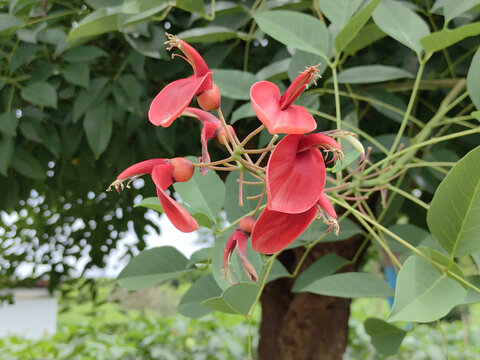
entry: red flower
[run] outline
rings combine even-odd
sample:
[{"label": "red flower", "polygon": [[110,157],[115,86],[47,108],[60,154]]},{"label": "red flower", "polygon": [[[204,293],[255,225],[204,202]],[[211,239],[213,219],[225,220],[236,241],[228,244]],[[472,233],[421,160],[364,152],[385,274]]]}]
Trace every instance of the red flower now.
[{"label": "red flower", "polygon": [[107,190],[110,190],[112,186],[118,191],[124,188],[123,181],[130,179],[126,186],[129,187],[130,182],[139,176],[146,174],[150,174],[157,188],[157,195],[162,206],[164,212],[175,227],[182,232],[191,232],[198,229],[198,223],[190,214],[166,193],[166,189],[175,182],[182,182],[187,181],[192,177],[194,169],[193,164],[185,158],[175,158],[170,160],[166,159],[153,159],[140,162],[129,167],[120,174]]},{"label": "red flower", "polygon": [[256,222],[252,232],[252,244],[254,250],[262,253],[271,254],[282,250],[302,234],[319,212],[325,223],[330,226],[329,231],[333,228],[338,232],[337,216],[333,207],[327,196],[323,193],[326,177],[324,159],[318,148],[334,152],[334,158],[343,156],[340,145],[333,139],[325,134],[316,133],[305,135],[288,135],[278,143],[269,160],[267,167],[266,181],[268,200],[267,205]]},{"label": "red flower", "polygon": [[235,250],[247,275],[252,281],[258,281],[258,277],[254,267],[247,258],[246,253],[246,244],[256,220],[251,216],[246,216],[240,221],[239,226],[234,231],[227,241],[223,257],[223,263],[222,270],[229,278],[228,273],[230,266],[230,257],[234,250]]},{"label": "red flower", "polygon": [[318,148],[334,152],[336,156],[342,157],[341,147],[332,137],[319,133],[304,135],[288,135],[280,141],[274,150],[267,165],[266,184],[269,210],[291,214],[302,213],[309,209],[316,203],[323,191],[325,184],[326,176],[324,159]]},{"label": "red flower", "polygon": [[261,81],[256,83],[251,87],[250,96],[253,108],[259,119],[266,127],[271,134],[281,133],[294,134],[303,134],[315,130],[317,126],[316,122],[306,109],[297,105],[292,105],[293,102],[308,85],[310,81],[318,76],[318,70],[317,66],[312,66],[301,72],[282,96],[278,87],[273,83],[266,81]]},{"label": "red flower", "polygon": [[[221,122],[218,118],[211,114],[205,111],[195,108],[187,107],[182,115],[196,118],[197,119],[202,122],[203,126],[201,136],[202,153],[201,160],[202,163],[206,163],[210,162],[210,156],[208,152],[207,143],[208,139],[214,138],[222,143],[223,141],[222,137],[225,136],[227,138],[226,134]],[[202,174],[206,174],[208,171],[208,169],[201,166],[200,171]],[[235,133],[232,126],[228,125],[228,128],[233,137]]]},{"label": "red flower", "polygon": [[194,96],[199,94],[204,91],[213,89],[211,74],[212,74],[204,60],[196,50],[187,43],[173,35],[167,34],[169,40],[166,42],[169,51],[176,46],[185,56],[175,54],[171,56],[180,56],[193,67],[194,75],[187,78],[174,81],[165,87],[154,99],[151,104],[148,115],[151,123],[158,126],[167,127],[186,109]]}]

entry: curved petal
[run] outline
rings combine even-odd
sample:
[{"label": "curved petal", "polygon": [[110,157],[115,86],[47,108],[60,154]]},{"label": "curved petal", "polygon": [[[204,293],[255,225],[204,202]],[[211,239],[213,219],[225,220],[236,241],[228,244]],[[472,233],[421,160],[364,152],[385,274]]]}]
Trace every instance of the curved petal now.
[{"label": "curved petal", "polygon": [[308,134],[304,136],[300,141],[298,147],[298,152],[302,152],[310,149],[317,148],[321,148],[330,150],[335,149],[340,150],[342,149],[339,143],[331,137],[327,135],[320,133],[316,133],[312,134]]},{"label": "curved petal", "polygon": [[223,257],[223,268],[225,268],[226,262],[230,254],[234,251],[235,247],[238,247],[242,254],[246,256],[246,243],[249,237],[250,236],[238,228],[236,228],[227,241],[224,252]]},{"label": "curved petal", "polygon": [[203,124],[208,123],[216,124],[218,127],[221,126],[221,122],[217,117],[210,113],[206,111],[196,108],[191,107],[187,107],[182,114],[182,115],[196,118],[197,119],[203,123]]},{"label": "curved petal", "polygon": [[268,209],[286,213],[301,213],[312,207],[316,203],[324,188],[326,177],[324,160],[320,152],[316,149],[297,153],[297,148],[302,136],[300,135],[288,135],[278,143],[269,160],[267,168],[266,181],[266,186],[268,198]]},{"label": "curved petal", "polygon": [[276,85],[267,81],[261,81],[256,83],[251,87],[250,92],[251,103],[256,114],[259,119],[265,126],[271,134],[274,134],[273,129],[277,113],[280,111],[279,101],[281,97],[280,91]]},{"label": "curved petal", "polygon": [[317,212],[315,206],[302,213],[296,214],[290,214],[268,210],[270,209],[265,208],[257,220],[253,229],[251,236],[253,249],[258,252],[268,254],[272,254],[281,251],[300,236],[314,219]]},{"label": "curved petal", "polygon": [[177,229],[183,232],[191,232],[198,229],[198,223],[189,213],[174,200],[166,194],[165,190],[173,183],[172,178],[173,166],[169,164],[158,165],[153,168],[152,177],[157,189],[157,194],[165,214]]},{"label": "curved petal", "polygon": [[274,134],[275,133],[300,134],[304,134],[312,131],[317,128],[317,123],[307,110],[301,106],[295,105],[290,105],[287,109],[279,111],[276,115],[274,125],[272,129]]},{"label": "curved petal", "polygon": [[117,176],[117,179],[126,179],[131,177],[135,175],[147,174],[151,174],[154,167],[158,165],[164,164],[168,164],[168,159],[149,159],[151,160],[146,160],[135,164],[129,167]]},{"label": "curved petal", "polygon": [[253,108],[258,118],[267,128],[271,134],[281,133],[296,134],[302,134],[316,130],[317,124],[313,118],[303,107],[296,105],[292,105],[283,110],[280,109],[280,100],[281,96],[280,91],[276,85],[267,81],[261,81],[254,84],[250,91],[250,96]]},{"label": "curved petal", "polygon": [[191,77],[184,79],[180,79],[173,82],[168,85],[155,97],[150,106],[149,112],[148,114],[150,122],[157,126],[168,127],[175,119],[179,117],[189,104],[194,96],[202,90],[202,85],[211,77],[212,71],[199,78]]},{"label": "curved petal", "polygon": [[317,204],[331,217],[335,219],[337,219],[337,214],[332,203],[326,194],[322,192],[322,193],[318,200]]}]

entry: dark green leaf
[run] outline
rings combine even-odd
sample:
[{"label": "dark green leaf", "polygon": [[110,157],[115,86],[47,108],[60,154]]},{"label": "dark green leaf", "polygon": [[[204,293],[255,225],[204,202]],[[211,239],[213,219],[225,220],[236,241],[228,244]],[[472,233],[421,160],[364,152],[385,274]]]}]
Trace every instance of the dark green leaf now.
[{"label": "dark green leaf", "polygon": [[46,178],[46,171],[42,167],[38,161],[29,153],[23,149],[19,147],[15,147],[13,156],[11,160],[11,164],[13,168],[21,174],[25,176],[30,178],[42,180]]},{"label": "dark green leaf", "polygon": [[54,87],[50,84],[46,82],[38,82],[25,87],[21,92],[21,97],[26,101],[36,105],[57,108],[57,93]]},{"label": "dark green leaf", "polygon": [[75,63],[68,65],[63,69],[62,68],[62,73],[65,79],[72,84],[81,86],[87,89],[89,88],[90,77],[90,73],[88,64],[84,63]]},{"label": "dark green leaf", "polygon": [[394,355],[397,351],[403,340],[407,332],[404,330],[397,328],[397,327],[382,320],[374,318],[368,318],[364,324],[365,330],[371,338],[372,344],[376,349],[379,352],[383,355],[387,356]]},{"label": "dark green leaf", "polygon": [[14,136],[16,135],[16,131],[18,124],[18,119],[15,115],[15,111],[11,111],[9,112],[1,113],[0,116],[0,132],[8,136]]},{"label": "dark green leaf", "polygon": [[7,176],[7,171],[13,154],[14,146],[14,140],[11,136],[3,135],[4,136],[0,136],[0,173],[5,176]]},{"label": "dark green leaf", "polygon": [[115,7],[111,7],[101,8],[91,13],[81,20],[76,27],[71,30],[67,38],[67,42],[71,43],[72,41],[94,36],[109,32],[116,31],[118,28],[117,23],[120,10],[120,5]]},{"label": "dark green leaf", "polygon": [[480,145],[463,157],[449,172],[437,189],[435,193],[427,213],[427,223],[430,230],[440,243],[445,250],[452,256],[457,256],[468,255],[480,250],[480,242],[478,237],[480,226]]},{"label": "dark green leaf", "polygon": [[37,53],[42,50],[42,46],[38,45],[30,44],[21,44],[17,48],[11,59],[10,66],[10,71],[13,72],[17,69],[21,67],[22,65],[27,64],[34,60]]},{"label": "dark green leaf", "polygon": [[232,114],[230,118],[230,124],[234,124],[237,121],[241,119],[253,117],[257,117],[256,116],[255,112],[250,102],[247,102],[236,109]]},{"label": "dark green leaf", "polygon": [[472,59],[467,75],[467,89],[471,99],[477,109],[480,109],[480,49],[478,49]]},{"label": "dark green leaf", "polygon": [[114,83],[112,91],[116,101],[118,105],[124,108],[130,112],[140,111],[139,109],[141,90],[141,86],[136,78],[131,74],[126,74],[128,75],[123,75]]},{"label": "dark green leaf", "polygon": [[195,13],[202,15],[206,14],[205,13],[205,6],[203,1],[193,0],[176,0],[176,7],[186,11],[188,12]]},{"label": "dark green leaf", "polygon": [[299,75],[300,72],[304,71],[306,67],[314,66],[315,65],[320,64],[319,69],[319,73],[323,74],[327,66],[326,62],[321,56],[309,53],[303,51],[297,50],[293,56],[289,64],[288,71],[289,79],[293,82],[295,78]]},{"label": "dark green leaf", "polygon": [[102,100],[98,98],[100,94],[104,88],[108,80],[105,78],[94,78],[91,82],[89,91],[81,91],[78,96],[75,100],[73,107],[73,122],[75,123],[95,101]]},{"label": "dark green leaf", "polygon": [[345,48],[344,51],[345,54],[352,55],[364,48],[385,37],[386,35],[377,25],[373,23],[374,24],[369,24],[364,27],[360,31]]},{"label": "dark green leaf", "polygon": [[88,144],[97,158],[104,152],[110,140],[112,132],[113,122],[113,114],[111,108],[107,102],[103,102],[87,109],[83,124]]},{"label": "dark green leaf", "polygon": [[89,62],[95,60],[100,57],[109,56],[106,52],[98,47],[94,46],[90,46],[79,46],[74,48],[70,50],[64,54],[63,59],[68,62],[75,63],[79,62],[80,63]]},{"label": "dark green leaf", "polygon": [[118,25],[119,29],[120,29],[126,26],[130,26],[136,23],[140,22],[145,21],[149,18],[157,14],[165,9],[169,6],[175,4],[175,1],[161,0],[145,0],[141,1],[124,1],[121,9],[121,13],[118,18]]},{"label": "dark green leaf", "polygon": [[143,207],[151,209],[156,211],[160,213],[163,213],[163,209],[158,198],[159,197],[149,197],[143,199],[133,207]]},{"label": "dark green leaf", "polygon": [[173,247],[169,246],[164,246],[142,251],[139,255],[132,259],[119,275],[117,279],[117,283],[128,290],[137,290],[159,283],[168,279],[173,278],[185,272],[190,271],[185,268],[187,260],[183,254]]}]

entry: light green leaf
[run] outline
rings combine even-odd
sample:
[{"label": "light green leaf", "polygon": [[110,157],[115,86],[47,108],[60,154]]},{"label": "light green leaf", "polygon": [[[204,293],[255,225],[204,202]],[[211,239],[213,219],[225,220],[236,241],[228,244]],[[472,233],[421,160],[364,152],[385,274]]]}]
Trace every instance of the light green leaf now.
[{"label": "light green leaf", "polygon": [[[275,259],[274,264],[273,262],[272,268],[268,277],[267,282],[268,283],[284,277],[288,277],[290,274],[283,264],[277,259]],[[261,283],[262,279],[260,279]]]},{"label": "light green leaf", "polygon": [[[396,224],[389,227],[388,226],[388,230],[392,232],[409,243],[413,246],[416,247],[422,243],[425,239],[433,237],[428,231],[415,225],[408,223],[403,224]],[[393,238],[386,234],[385,233],[385,237],[391,250],[394,252],[402,254],[411,254],[411,250],[410,250],[398,242]]]},{"label": "light green leaf", "polygon": [[212,311],[212,309],[201,304],[205,301],[213,297],[219,297],[223,291],[218,287],[211,273],[198,279],[187,291],[182,298],[178,307],[178,310],[182,315],[193,318],[198,318]]},{"label": "light green leaf", "polygon": [[423,49],[419,40],[430,34],[429,27],[421,17],[400,2],[392,0],[383,0],[378,6],[373,13],[373,19],[380,29],[388,35],[411,49],[419,55]]},{"label": "light green leaf", "polygon": [[315,281],[302,288],[302,292],[311,292],[316,294],[348,298],[371,297],[388,297],[393,296],[394,292],[392,288],[386,283],[386,281],[372,274],[357,272],[347,272],[349,273],[344,273],[329,275]]},{"label": "light green leaf", "polygon": [[193,266],[198,263],[202,263],[207,261],[212,258],[213,252],[213,247],[207,247],[196,251],[192,254],[186,266],[189,267]]},{"label": "light green leaf", "polygon": [[321,56],[328,59],[329,37],[328,31],[324,24],[312,16],[296,12],[285,10],[278,10],[276,11],[268,11],[259,13],[254,16],[261,30],[278,41],[288,46],[314,54]]},{"label": "light green leaf", "polygon": [[26,101],[36,105],[57,108],[57,93],[54,87],[50,84],[46,82],[38,82],[25,87],[21,92],[21,97]]},{"label": "light green leaf", "polygon": [[357,84],[366,83],[374,83],[387,81],[404,78],[413,78],[414,76],[403,69],[390,66],[380,65],[367,65],[363,66],[359,66],[346,69],[338,74],[338,82],[341,83]]},{"label": "light green leaf", "polygon": [[342,162],[338,161],[332,169],[331,168],[332,173],[336,173],[343,170],[356,161],[356,160],[360,155],[361,153],[357,150],[355,149],[344,153],[344,158]]},{"label": "light green leaf", "polygon": [[344,49],[344,53],[348,55],[352,55],[364,48],[385,37],[386,35],[376,24],[372,23],[367,25],[363,28],[360,31]]},{"label": "light green leaf", "polygon": [[259,80],[255,75],[250,73],[237,70],[215,69],[212,77],[215,83],[218,87],[221,93],[221,95],[230,98],[240,100],[250,100],[250,89],[253,84]]},{"label": "light green leaf", "polygon": [[210,300],[204,301],[202,305],[221,311],[229,313],[240,314],[246,315],[255,300],[259,290],[259,286],[255,284],[242,282],[237,284],[232,285],[224,290],[221,296]]},{"label": "light green leaf", "polygon": [[441,5],[443,8],[445,19],[447,23],[454,18],[464,13],[474,7],[480,4],[480,0],[454,0],[456,1],[448,0],[441,0]]},{"label": "light green leaf", "polygon": [[452,29],[445,28],[439,31],[433,33],[421,39],[421,43],[423,47],[427,53],[429,52],[433,53],[448,47],[468,37],[480,35],[480,22],[476,22],[462,26],[458,28]]},{"label": "light green leaf", "polygon": [[256,116],[255,112],[250,102],[247,102],[239,107],[234,111],[233,112],[230,118],[230,124],[234,124],[237,121],[241,119],[253,117],[257,117]]},{"label": "light green leaf", "polygon": [[131,260],[118,276],[117,281],[118,284],[128,290],[138,290],[161,282],[192,270],[186,269],[187,258],[175,248],[170,246],[163,246],[156,248],[145,250]]},{"label": "light green leaf", "polygon": [[160,0],[144,0],[140,1],[134,0],[124,2],[121,8],[121,13],[118,17],[118,28],[120,29],[127,26],[132,25],[136,23],[144,21],[165,9],[169,6],[175,4],[175,1]]},{"label": "light green leaf", "polygon": [[63,76],[66,80],[72,84],[81,86],[87,89],[89,88],[90,77],[90,73],[88,64],[84,63],[74,63],[66,66],[62,71]]},{"label": "light green leaf", "polygon": [[295,282],[292,291],[295,292],[302,292],[304,288],[317,280],[326,276],[334,273],[344,266],[350,262],[348,260],[335,254],[330,253],[317,260],[313,264],[308,267],[308,269],[301,273]]},{"label": "light green leaf", "polygon": [[159,197],[149,197],[143,199],[133,207],[143,207],[151,209],[156,211],[160,213],[163,213],[163,209],[158,198]]},{"label": "light green leaf", "polygon": [[327,67],[327,63],[321,56],[313,54],[299,50],[297,50],[293,56],[290,62],[288,67],[288,71],[289,79],[293,82],[295,78],[299,75],[300,72],[304,71],[306,67],[308,67],[320,64],[319,69],[320,76],[324,72]]},{"label": "light green leaf", "polygon": [[287,71],[292,58],[286,58],[279,61],[273,62],[263,68],[257,72],[256,77],[260,80],[267,80],[271,81],[282,80],[288,77]]},{"label": "light green leaf", "polygon": [[239,38],[246,39],[248,35],[246,33],[235,31],[229,28],[220,26],[210,26],[206,27],[195,28],[189,29],[177,34],[178,37],[185,41],[189,43],[204,43],[219,42]]},{"label": "light green leaf", "polygon": [[22,148],[18,147],[15,147],[13,155],[11,159],[11,164],[13,168],[21,174],[25,176],[30,178],[42,180],[46,178],[46,172],[38,161],[29,153]]},{"label": "light green leaf", "polygon": [[70,50],[63,55],[63,59],[68,62],[74,63],[78,62],[80,63],[89,62],[95,60],[100,57],[109,56],[106,52],[98,47],[94,46],[79,46]]},{"label": "light green leaf", "polygon": [[202,175],[199,171],[195,171],[194,174],[190,180],[186,182],[178,182],[174,184],[175,191],[178,193],[183,202],[187,204],[195,212],[199,212],[206,215],[214,223],[220,211],[224,201],[225,195],[225,188],[224,184],[218,175],[214,171],[209,171],[206,175]]},{"label": "light green leaf", "polygon": [[478,49],[472,59],[467,75],[467,89],[470,97],[476,108],[480,110],[480,49]]},{"label": "light green leaf", "polygon": [[339,54],[357,35],[370,18],[373,12],[377,7],[381,0],[371,0],[368,4],[363,7],[359,12],[352,17],[341,31],[337,35],[335,39],[335,49]]},{"label": "light green leaf", "polygon": [[[445,269],[451,270],[455,274],[459,277],[463,279],[465,278],[464,274],[460,267],[455,262],[451,262],[449,258],[444,254],[434,249],[429,248],[424,246],[418,246],[418,249],[434,261],[440,265],[433,264],[441,273]],[[451,274],[446,274],[453,279],[455,279]],[[466,288],[466,285],[460,283],[460,284]]]},{"label": "light green leaf", "polygon": [[98,158],[105,150],[110,140],[112,132],[113,122],[113,113],[111,108],[107,102],[103,102],[87,109],[83,124],[88,143],[96,158]]},{"label": "light green leaf", "polygon": [[328,230],[328,226],[321,221],[315,221],[301,234],[299,238],[306,241],[311,242],[316,240],[323,235],[322,242],[339,241],[347,239],[351,237],[356,234],[361,233],[361,230],[358,225],[349,219],[345,217],[339,224],[340,229],[338,237],[332,232],[326,234],[324,233]]},{"label": "light green leaf", "polygon": [[15,29],[21,27],[23,23],[24,22],[20,19],[12,15],[8,14],[0,14],[0,32],[7,30]]},{"label": "light green leaf", "polygon": [[377,351],[386,356],[394,355],[397,351],[407,333],[407,331],[401,329],[380,319],[373,318],[369,318],[364,322],[365,331],[371,338],[372,345],[376,348]]},{"label": "light green leaf", "polygon": [[413,255],[406,260],[398,274],[394,302],[388,321],[404,321],[427,322],[434,321],[446,315],[452,308],[460,303],[465,298],[466,290],[458,283],[447,276],[437,271],[429,262],[418,256]]},{"label": "light green leaf", "polygon": [[328,19],[332,23],[339,29],[342,29],[344,26],[360,6],[363,0],[338,0],[334,1],[328,0],[317,0],[319,8],[322,12]]},{"label": "light green leaf", "polygon": [[95,36],[105,33],[118,30],[118,17],[122,6],[115,6],[111,7],[100,8],[94,11],[81,20],[76,27],[71,30],[67,38],[67,42],[71,43],[72,41]]},{"label": "light green leaf", "polygon": [[203,1],[193,0],[176,0],[176,7],[191,13],[196,13],[201,15],[205,15],[205,5]]},{"label": "light green leaf", "polygon": [[480,145],[463,157],[449,172],[437,188],[427,213],[427,223],[430,230],[444,248],[452,257],[472,254],[480,249],[480,149]]},{"label": "light green leaf", "polygon": [[[466,296],[462,303],[463,304],[465,304],[480,303],[480,292],[470,287],[468,287]],[[471,284],[480,289],[480,275],[473,275],[467,277],[467,281]]]}]

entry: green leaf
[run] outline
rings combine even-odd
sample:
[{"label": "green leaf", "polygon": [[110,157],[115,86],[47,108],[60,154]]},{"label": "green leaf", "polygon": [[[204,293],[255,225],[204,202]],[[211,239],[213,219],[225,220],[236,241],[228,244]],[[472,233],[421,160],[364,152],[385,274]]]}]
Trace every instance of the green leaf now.
[{"label": "green leaf", "polygon": [[21,92],[21,96],[24,100],[33,104],[41,106],[57,108],[57,93],[54,87],[50,84],[46,82],[38,82],[25,87]]},{"label": "green leaf", "polygon": [[75,63],[80,62],[78,63],[83,63],[90,62],[99,58],[100,57],[104,57],[109,55],[106,52],[98,47],[94,46],[79,46],[70,50],[63,55],[63,59],[68,62]]},{"label": "green leaf", "polygon": [[203,305],[219,311],[230,313],[247,315],[249,310],[255,300],[259,290],[259,286],[251,283],[242,283],[232,285],[224,290],[221,296],[216,298],[205,301],[201,304]]},{"label": "green leaf", "polygon": [[353,272],[347,272],[349,273],[344,273],[329,275],[310,283],[300,290],[303,292],[311,292],[316,294],[348,298],[371,297],[388,297],[393,296],[394,292],[392,288],[382,279],[369,273]]},{"label": "green leaf", "polygon": [[46,172],[38,161],[29,153],[23,149],[19,147],[15,147],[12,159],[11,160],[12,167],[21,174],[25,176],[30,178],[42,180],[46,178]]},{"label": "green leaf", "polygon": [[318,7],[331,23],[335,24],[338,29],[342,29],[348,21],[360,6],[363,0],[338,0],[334,1],[328,0],[316,0],[318,3]]},{"label": "green leaf", "polygon": [[460,15],[474,7],[480,4],[480,0],[461,0],[457,1],[441,0],[441,4],[443,8],[445,19],[447,23],[454,18]]},{"label": "green leaf", "polygon": [[[468,287],[466,296],[462,303],[463,304],[480,303],[480,292],[476,291],[477,290],[470,288],[472,287]],[[480,275],[473,275],[467,277],[467,281],[475,286],[475,287],[480,288]]]},{"label": "green leaf", "polygon": [[212,309],[201,304],[205,301],[213,297],[217,297],[221,296],[222,290],[216,283],[211,273],[198,279],[187,291],[182,298],[179,305],[178,310],[182,315],[192,318],[198,318],[212,311]]},{"label": "green leaf", "polygon": [[247,118],[256,117],[255,111],[254,110],[250,102],[244,104],[239,107],[234,111],[233,112],[230,118],[230,124],[234,124],[237,121],[241,119]]},{"label": "green leaf", "polygon": [[380,319],[373,318],[369,318],[364,322],[365,331],[371,338],[372,345],[376,348],[377,351],[386,356],[394,355],[398,350],[404,338],[407,333],[407,331],[401,329]]},{"label": "green leaf", "polygon": [[116,101],[119,106],[124,108],[130,112],[140,111],[139,107],[140,101],[141,91],[142,89],[140,84],[136,78],[131,74],[127,74],[121,76],[113,85],[112,91]]},{"label": "green leaf", "polygon": [[470,97],[476,108],[480,110],[480,49],[478,49],[472,59],[467,75],[467,89]]},{"label": "green leaf", "polygon": [[313,54],[299,50],[297,50],[293,56],[290,62],[288,67],[288,71],[289,79],[293,82],[295,78],[299,75],[300,72],[304,71],[306,67],[309,67],[315,65],[320,64],[319,70],[320,76],[326,70],[327,64],[325,60],[321,56]]},{"label": "green leaf", "polygon": [[328,58],[329,40],[329,36],[328,31],[324,24],[314,17],[301,13],[285,10],[278,10],[276,11],[268,11],[259,13],[254,16],[261,30],[272,37],[276,40],[288,46],[314,54],[322,56],[324,58]]},{"label": "green leaf", "polygon": [[219,42],[239,38],[244,39],[248,37],[246,33],[235,31],[227,27],[219,26],[210,26],[206,27],[195,28],[189,29],[177,34],[178,37],[185,41],[189,43],[206,43]]},{"label": "green leaf", "polygon": [[96,36],[101,34],[118,30],[118,16],[120,12],[121,6],[101,8],[94,11],[81,20],[76,27],[71,30],[67,38],[67,42],[70,43],[75,40]]},{"label": "green leaf", "polygon": [[96,78],[91,81],[89,91],[84,90],[80,92],[78,96],[75,100],[73,107],[73,122],[76,123],[89,107],[96,101],[103,100],[100,95],[106,84],[108,80],[105,78]]},{"label": "green leaf", "polygon": [[480,146],[466,154],[449,172],[437,188],[427,213],[427,223],[430,230],[444,248],[452,257],[472,254],[480,249],[479,233],[480,225]]},{"label": "green leaf", "polygon": [[223,204],[225,196],[225,188],[224,184],[218,175],[213,171],[209,171],[206,175],[202,175],[199,171],[195,171],[193,176],[189,181],[180,183],[178,182],[174,184],[175,191],[177,192],[184,203],[188,204],[192,210],[206,215],[213,222],[215,222]]},{"label": "green leaf", "polygon": [[10,136],[5,135],[1,137],[0,138],[0,173],[5,176],[7,176],[7,171],[10,164],[11,159],[13,155],[14,147],[14,139]]},{"label": "green leaf", "polygon": [[205,6],[203,1],[193,0],[176,0],[176,7],[191,13],[196,13],[202,15],[206,14],[205,13]]},{"label": "green leaf", "polygon": [[22,26],[23,22],[22,20],[12,15],[8,14],[0,14],[0,32],[7,30],[10,30],[18,28]]},{"label": "green leaf", "polygon": [[[419,246],[426,238],[434,238],[429,232],[424,229],[417,226],[409,223],[403,224],[396,224],[389,227],[387,229],[400,237],[415,247]],[[411,254],[411,250],[410,250],[398,242],[393,238],[386,234],[385,233],[385,237],[391,250],[394,252],[402,254]]]},{"label": "green leaf", "polygon": [[9,112],[0,113],[0,132],[8,136],[16,136],[16,131],[18,124],[19,121],[15,114],[13,110]]},{"label": "green leaf", "polygon": [[96,158],[98,158],[105,150],[110,140],[112,132],[113,122],[113,113],[111,108],[107,102],[103,102],[87,109],[83,123],[84,128],[88,143]]},{"label": "green leaf", "polygon": [[38,52],[42,51],[42,46],[33,44],[20,43],[16,50],[11,58],[10,67],[10,71],[13,72],[24,64],[28,64],[34,60]]},{"label": "green leaf", "polygon": [[480,35],[480,22],[475,22],[477,23],[468,24],[452,30],[452,29],[445,28],[439,31],[433,33],[421,39],[421,43],[423,47],[427,53],[429,52],[433,53],[448,47],[468,37]]},{"label": "green leaf", "polygon": [[288,277],[290,274],[288,271],[281,262],[276,259],[275,258],[274,264],[273,262],[272,268],[268,277],[267,282],[268,283],[284,277]]},{"label": "green leaf", "polygon": [[[460,267],[456,263],[451,261],[446,255],[434,249],[429,248],[424,246],[419,246],[418,249],[434,261],[440,265],[433,264],[441,273],[445,269],[450,270],[459,277],[463,279],[466,277]],[[451,274],[446,274],[453,279],[455,279]],[[460,284],[465,287],[461,282]]]},{"label": "green leaf", "polygon": [[118,276],[117,281],[118,284],[128,290],[138,290],[161,282],[173,278],[191,270],[185,268],[187,263],[187,258],[175,248],[170,246],[164,246],[145,250],[133,258]]},{"label": "green leaf", "polygon": [[62,71],[63,76],[66,80],[72,84],[81,86],[87,89],[89,88],[90,77],[90,73],[88,64],[84,63],[74,63],[66,66]]},{"label": "green leaf", "polygon": [[145,0],[141,1],[134,0],[126,1],[122,4],[121,13],[118,18],[118,29],[144,21],[157,14],[165,9],[169,6],[175,4],[175,1],[159,0]]},{"label": "green leaf", "polygon": [[315,221],[301,234],[299,238],[308,242],[313,242],[321,236],[323,236],[322,242],[339,241],[347,239],[351,237],[356,234],[361,233],[361,230],[358,225],[349,219],[345,217],[339,224],[340,229],[338,237],[332,232],[325,234],[328,229],[328,225],[325,224],[321,221]]},{"label": "green leaf", "polygon": [[281,80],[285,79],[288,75],[287,74],[290,62],[291,62],[291,58],[286,58],[279,61],[273,62],[263,68],[256,73],[256,77],[260,80],[267,80],[272,81]]},{"label": "green leaf", "polygon": [[187,264],[187,268],[193,266],[198,263],[201,263],[206,262],[211,259],[211,258],[213,254],[213,247],[208,247],[198,250],[192,254]]},{"label": "green leaf", "polygon": [[345,169],[350,165],[355,162],[358,157],[359,157],[361,153],[357,150],[355,149],[351,151],[349,151],[344,154],[345,156],[342,162],[337,162],[333,168],[331,169],[332,173],[336,173]]},{"label": "green leaf", "polygon": [[341,83],[357,84],[368,83],[374,83],[387,81],[404,78],[413,78],[414,76],[410,73],[400,68],[382,65],[367,65],[363,66],[359,66],[346,69],[338,74],[338,82]]},{"label": "green leaf", "polygon": [[423,49],[419,40],[430,34],[429,27],[421,17],[400,2],[392,0],[383,0],[378,6],[373,13],[373,19],[380,29],[388,35],[411,49],[419,55]]},{"label": "green leaf", "polygon": [[363,28],[360,31],[344,49],[344,53],[348,55],[352,55],[364,48],[385,37],[386,35],[376,24],[372,23],[367,25]]},{"label": "green leaf", "polygon": [[377,7],[382,0],[371,0],[368,4],[363,7],[359,12],[352,17],[341,31],[337,35],[335,39],[335,49],[339,54],[357,35],[370,18],[373,12]]},{"label": "green leaf", "polygon": [[309,285],[319,279],[332,274],[339,270],[341,268],[349,263],[348,260],[333,253],[329,253],[316,261],[308,267],[308,269],[301,273],[296,280],[292,289],[293,292],[301,292]]},{"label": "green leaf", "polygon": [[466,290],[458,283],[435,269],[429,262],[418,256],[414,255],[407,259],[398,273],[394,302],[388,321],[404,321],[427,322],[434,321],[446,315],[453,307],[457,305],[465,298]]},{"label": "green leaf", "polygon": [[218,87],[220,91],[222,96],[234,99],[241,100],[250,100],[250,89],[253,84],[259,80],[255,75],[250,73],[237,70],[215,69],[212,77],[215,83]]},{"label": "green leaf", "polygon": [[367,91],[367,95],[370,97],[397,109],[399,111],[394,111],[378,103],[372,101],[370,104],[373,108],[383,115],[399,123],[402,123],[403,116],[401,113],[406,111],[407,106],[402,98],[390,92],[378,89]]},{"label": "green leaf", "polygon": [[143,207],[151,209],[156,211],[160,213],[163,213],[163,209],[158,198],[159,197],[149,197],[143,199],[133,207]]}]

